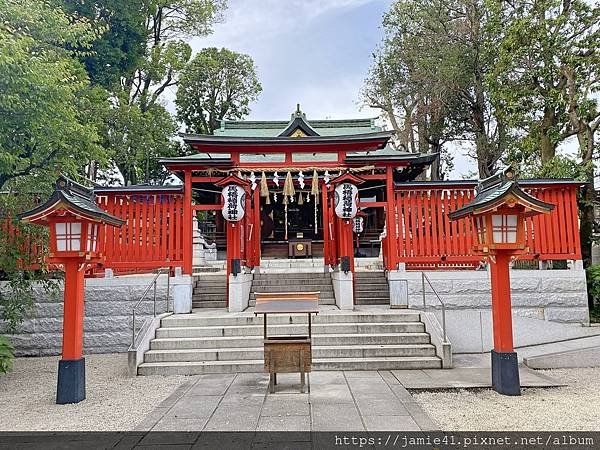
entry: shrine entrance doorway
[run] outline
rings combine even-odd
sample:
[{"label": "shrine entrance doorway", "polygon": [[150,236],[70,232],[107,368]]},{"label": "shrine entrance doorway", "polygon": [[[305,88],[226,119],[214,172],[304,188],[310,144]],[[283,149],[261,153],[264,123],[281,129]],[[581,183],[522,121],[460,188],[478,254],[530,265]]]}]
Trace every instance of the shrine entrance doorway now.
[{"label": "shrine entrance doorway", "polygon": [[[261,258],[266,259],[271,259],[295,257],[323,257],[323,221],[321,204],[315,201],[315,197],[309,193],[300,192],[294,196],[294,201],[289,201],[285,206],[281,195],[275,196],[271,194],[268,201],[263,197],[260,204],[261,234]],[[290,243],[303,243],[301,253],[297,254],[290,248]]]}]

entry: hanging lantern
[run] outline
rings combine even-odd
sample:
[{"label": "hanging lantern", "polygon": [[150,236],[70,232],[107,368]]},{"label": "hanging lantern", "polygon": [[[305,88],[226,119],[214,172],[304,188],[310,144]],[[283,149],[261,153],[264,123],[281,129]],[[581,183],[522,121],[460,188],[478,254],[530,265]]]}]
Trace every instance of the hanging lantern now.
[{"label": "hanging lantern", "polygon": [[224,200],[224,204],[222,211],[223,216],[227,221],[236,222],[242,220],[245,214],[245,196],[246,194],[243,187],[231,184],[224,187],[222,191],[222,195]]},{"label": "hanging lantern", "polygon": [[345,182],[340,184],[335,187],[335,212],[337,216],[343,219],[353,219],[356,215],[358,211],[358,189],[354,184]]},{"label": "hanging lantern", "polygon": [[364,218],[361,216],[355,216],[353,220],[353,229],[354,233],[359,234],[363,232],[364,228]]}]

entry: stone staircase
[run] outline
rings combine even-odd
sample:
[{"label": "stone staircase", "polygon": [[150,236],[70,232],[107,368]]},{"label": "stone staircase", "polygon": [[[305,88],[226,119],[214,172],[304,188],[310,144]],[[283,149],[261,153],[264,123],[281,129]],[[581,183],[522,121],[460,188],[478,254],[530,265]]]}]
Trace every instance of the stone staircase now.
[{"label": "stone staircase", "polygon": [[[437,354],[418,312],[382,310],[344,312],[331,310],[322,311],[313,321],[313,370],[379,370],[441,368],[441,360]],[[209,373],[263,372],[263,318],[246,312],[236,315],[224,313],[216,316],[199,314],[175,315],[164,318],[138,370],[138,375],[191,375]],[[269,319],[269,334],[274,335],[306,334],[306,315],[271,315]]]},{"label": "stone staircase", "polygon": [[355,274],[355,305],[367,305],[390,304],[390,295],[388,282],[384,271],[371,271],[363,272],[357,271]]},{"label": "stone staircase", "polygon": [[226,275],[223,273],[207,273],[194,274],[194,283],[192,301],[192,308],[226,308],[226,279]]},{"label": "stone staircase", "polygon": [[330,274],[321,272],[314,273],[302,272],[296,272],[294,273],[266,273],[254,274],[251,293],[250,294],[250,306],[255,306],[255,292],[264,292],[268,293],[283,292],[301,292],[320,291],[320,296],[319,303],[325,305],[331,305],[335,304],[335,298]]}]

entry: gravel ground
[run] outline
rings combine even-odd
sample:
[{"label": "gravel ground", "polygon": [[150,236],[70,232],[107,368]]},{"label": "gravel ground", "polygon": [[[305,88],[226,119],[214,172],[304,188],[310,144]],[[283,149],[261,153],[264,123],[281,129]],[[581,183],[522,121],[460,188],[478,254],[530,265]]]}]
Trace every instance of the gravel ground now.
[{"label": "gravel ground", "polygon": [[66,405],[55,405],[58,361],[60,357],[17,358],[14,362],[14,370],[6,375],[0,375],[0,431],[124,431],[131,430],[164,399],[172,393],[187,378],[182,376],[161,377],[157,376],[131,378],[127,376],[127,354],[96,354],[86,356],[86,400],[78,404]]},{"label": "gravel ground", "polygon": [[454,431],[583,431],[600,431],[600,368],[588,368],[586,369],[559,369],[540,372],[559,380],[568,385],[560,388],[536,389],[523,389],[520,397],[502,396],[491,390],[461,390],[453,392],[426,392],[413,394],[416,399],[443,430]]}]

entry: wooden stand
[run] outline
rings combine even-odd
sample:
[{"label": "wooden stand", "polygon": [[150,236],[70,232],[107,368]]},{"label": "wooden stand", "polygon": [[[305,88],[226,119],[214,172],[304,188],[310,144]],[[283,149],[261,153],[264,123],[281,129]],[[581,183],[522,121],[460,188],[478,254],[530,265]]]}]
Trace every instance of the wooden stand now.
[{"label": "wooden stand", "polygon": [[[310,375],[312,364],[312,329],[311,314],[318,314],[318,304],[319,292],[312,292],[306,293],[301,292],[297,293],[256,293],[256,304],[255,315],[263,314],[264,320],[264,369],[269,375],[269,392],[274,394],[277,381],[277,373],[300,373],[301,393],[305,393],[305,385],[308,384],[308,392],[310,392]],[[282,313],[306,313],[308,317],[308,335],[288,336],[268,336],[267,332],[268,326],[268,314],[280,314]]]}]

